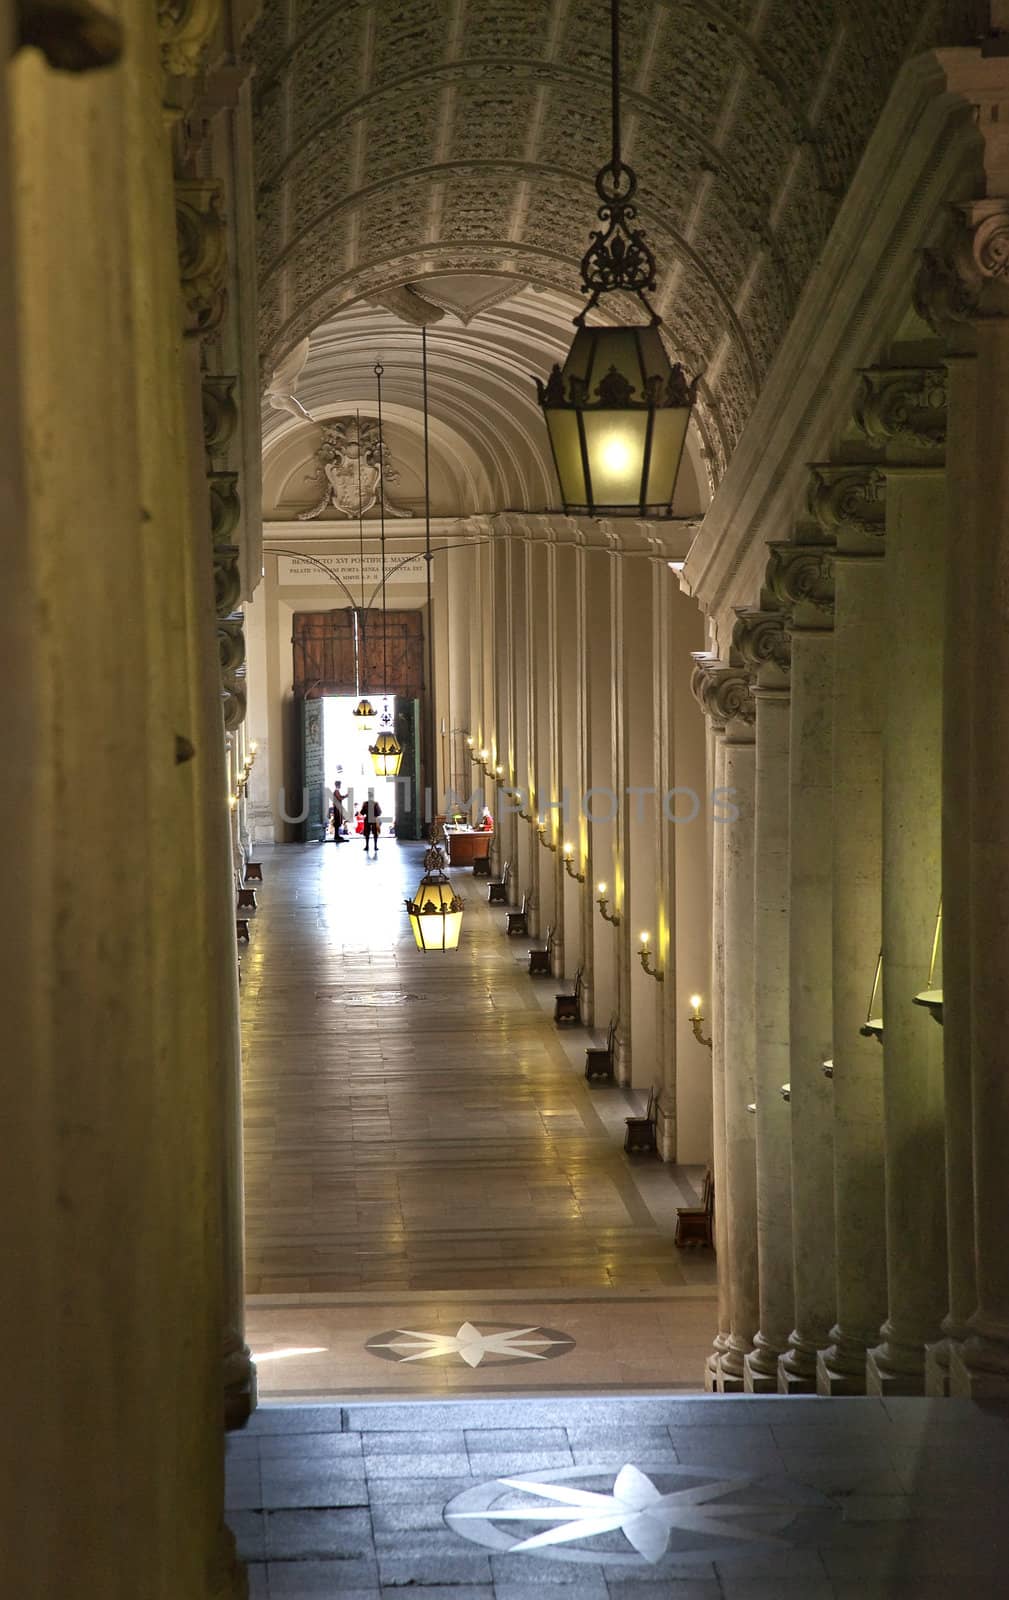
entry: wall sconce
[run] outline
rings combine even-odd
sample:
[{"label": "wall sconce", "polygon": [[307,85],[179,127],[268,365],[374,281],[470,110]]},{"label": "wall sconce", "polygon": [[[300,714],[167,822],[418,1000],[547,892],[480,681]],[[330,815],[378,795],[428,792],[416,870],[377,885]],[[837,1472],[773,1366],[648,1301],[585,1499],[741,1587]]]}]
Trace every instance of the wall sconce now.
[{"label": "wall sconce", "polygon": [[539,843],[552,852],[556,852],[557,848],[556,842],[551,841],[546,838],[546,825],[542,818],[537,818],[536,827]]},{"label": "wall sconce", "polygon": [[494,769],[494,775],[499,780],[504,776],[504,769],[503,765],[499,764]]},{"label": "wall sconce", "polygon": [[[518,815],[520,818],[528,823],[532,823],[534,819],[532,814],[520,809]],[[522,791],[512,791],[517,799]]]},{"label": "wall sconce", "polygon": [[585,883],[585,875],[579,872],[574,868],[572,859],[573,855],[574,847],[572,843],[566,843],[563,848],[564,868],[568,876],[578,883]]},{"label": "wall sconce", "polygon": [[638,951],[638,955],[644,971],[658,982],[664,982],[664,972],[657,970],[651,963],[650,935],[645,931],[640,936],[640,947]]},{"label": "wall sconce", "polygon": [[867,1018],[865,1024],[859,1030],[861,1036],[874,1038],[882,1044],[884,1027],[881,1007],[876,1011],[876,1004],[881,982],[883,956],[881,949],[877,961],[873,985],[867,1010]]},{"label": "wall sconce", "polygon": [[695,994],[690,997],[690,1002],[692,1009],[690,1020],[695,1039],[703,1046],[711,1050],[713,1046],[712,1038],[704,1035],[702,1031],[702,1026],[705,1019],[702,1012],[702,998],[699,994]]},{"label": "wall sconce", "polygon": [[621,918],[619,914],[608,911],[609,902],[607,895],[607,886],[604,881],[597,884],[597,902],[603,919],[615,926],[619,926]]},{"label": "wall sconce", "polygon": [[834,1075],[834,1064],[833,1059],[826,1059],[821,1062],[821,1070],[824,1076],[829,1079],[833,1079]]},{"label": "wall sconce", "polygon": [[790,1082],[781,1085],[780,1091],[782,1099],[788,1103],[790,1100]]},{"label": "wall sconce", "polygon": [[937,913],[928,977],[926,988],[915,996],[913,1003],[928,1009],[933,1019],[941,1026],[943,1025],[943,988],[941,983],[937,986],[935,982],[935,972],[940,946],[942,927],[942,901],[940,897]]}]

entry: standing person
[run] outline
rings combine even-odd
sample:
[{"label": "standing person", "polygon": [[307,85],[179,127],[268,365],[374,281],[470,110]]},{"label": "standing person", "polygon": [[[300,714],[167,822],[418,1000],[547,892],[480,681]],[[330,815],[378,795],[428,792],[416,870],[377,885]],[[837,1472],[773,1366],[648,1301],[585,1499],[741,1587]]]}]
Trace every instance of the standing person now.
[{"label": "standing person", "polygon": [[337,778],[334,782],[332,793],[332,805],[331,809],[334,832],[334,843],[342,843],[342,831],[346,818],[344,807],[346,797],[342,793],[341,781]]},{"label": "standing person", "polygon": [[363,820],[364,824],[365,852],[369,847],[369,839],[373,837],[375,844],[375,853],[377,854],[381,812],[381,807],[373,796],[369,795],[359,810],[358,814]]}]

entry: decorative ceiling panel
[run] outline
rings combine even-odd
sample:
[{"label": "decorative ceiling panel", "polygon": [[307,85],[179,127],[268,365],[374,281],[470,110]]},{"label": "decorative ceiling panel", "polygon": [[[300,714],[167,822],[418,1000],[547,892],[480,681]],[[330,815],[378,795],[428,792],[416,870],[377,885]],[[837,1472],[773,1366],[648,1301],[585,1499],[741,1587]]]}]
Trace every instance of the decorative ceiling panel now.
[{"label": "decorative ceiling panel", "polygon": [[[577,294],[579,267],[595,217],[594,173],[609,154],[609,10],[606,0],[265,0],[247,48],[255,69],[262,353],[267,371],[306,334],[351,305],[438,273],[499,274]],[[660,261],[657,296],[673,355],[704,371],[700,416],[716,466],[727,458],[744,424],[902,59],[940,39],[957,42],[949,0],[622,0],[624,154],[639,172],[640,214]]]}]

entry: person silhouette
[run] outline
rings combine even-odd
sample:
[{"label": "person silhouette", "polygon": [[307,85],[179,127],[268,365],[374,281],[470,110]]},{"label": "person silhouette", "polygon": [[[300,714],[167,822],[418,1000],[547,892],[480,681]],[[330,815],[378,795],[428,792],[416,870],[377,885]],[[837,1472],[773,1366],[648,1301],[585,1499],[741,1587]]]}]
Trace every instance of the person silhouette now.
[{"label": "person silhouette", "polygon": [[364,821],[364,846],[366,853],[369,848],[369,840],[374,838],[375,854],[377,855],[380,820],[382,814],[380,805],[373,795],[369,795],[362,805],[357,814]]}]

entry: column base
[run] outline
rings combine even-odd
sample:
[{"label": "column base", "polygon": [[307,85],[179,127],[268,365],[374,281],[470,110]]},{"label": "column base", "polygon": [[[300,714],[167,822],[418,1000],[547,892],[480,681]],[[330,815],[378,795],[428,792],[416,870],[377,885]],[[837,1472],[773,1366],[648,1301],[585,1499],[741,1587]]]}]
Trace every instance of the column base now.
[{"label": "column base", "polygon": [[816,1377],[794,1372],[786,1365],[787,1357],[782,1357],[779,1363],[777,1379],[777,1392],[783,1396],[815,1395],[817,1391]]},{"label": "column base", "polygon": [[843,1397],[864,1395],[866,1391],[866,1377],[864,1364],[861,1370],[851,1370],[847,1364],[841,1366],[836,1348],[819,1352],[817,1362],[816,1393],[825,1397]]},{"label": "column base", "polygon": [[224,1364],[224,1420],[226,1431],[236,1431],[245,1426],[257,1405],[257,1374],[248,1346],[243,1343],[240,1348],[226,1352]]},{"label": "column base", "polygon": [[744,1392],[744,1381],[741,1375],[726,1370],[723,1357],[719,1362],[719,1367],[717,1379],[717,1393],[722,1394],[735,1394]]},{"label": "column base", "polygon": [[983,1343],[969,1339],[962,1344],[951,1344],[949,1360],[949,1396],[959,1398],[965,1398],[977,1401],[1009,1401],[1009,1371],[995,1366],[981,1366],[978,1360],[984,1357]]},{"label": "column base", "polygon": [[245,1565],[237,1558],[235,1538],[227,1524],[219,1528],[217,1548],[212,1559],[209,1575],[208,1594],[215,1600],[248,1600],[248,1575]]},{"label": "column base", "polygon": [[901,1371],[888,1364],[884,1353],[886,1346],[867,1351],[864,1393],[868,1395],[882,1398],[923,1395],[925,1391],[924,1378],[924,1365],[919,1371]]},{"label": "column base", "polygon": [[926,1346],[925,1357],[925,1379],[924,1392],[926,1396],[934,1398],[945,1398],[949,1396],[950,1390],[949,1372],[951,1345],[949,1340],[944,1339],[932,1345]]},{"label": "column base", "polygon": [[769,1373],[761,1366],[767,1355],[754,1352],[745,1358],[744,1369],[743,1388],[746,1393],[758,1395],[778,1393],[778,1384],[777,1369]]}]

